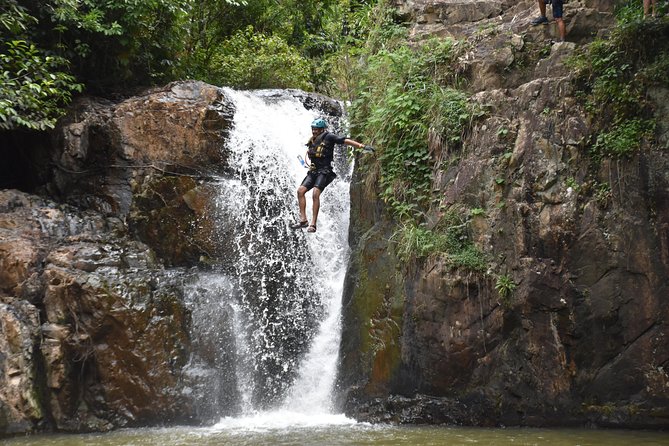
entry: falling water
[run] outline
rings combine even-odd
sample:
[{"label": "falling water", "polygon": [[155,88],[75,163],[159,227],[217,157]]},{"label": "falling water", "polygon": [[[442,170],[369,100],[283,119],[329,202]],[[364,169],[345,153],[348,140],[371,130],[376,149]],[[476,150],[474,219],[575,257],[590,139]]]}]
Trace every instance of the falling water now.
[{"label": "falling water", "polygon": [[[292,422],[309,422],[316,416],[332,416],[331,393],[335,377],[340,333],[339,321],[342,289],[348,252],[347,235],[349,207],[348,181],[351,167],[341,152],[334,163],[338,178],[323,192],[317,232],[293,231],[288,226],[297,219],[296,189],[307,172],[296,157],[304,154],[312,120],[326,113],[317,109],[307,109],[300,100],[288,94],[274,91],[241,92],[225,89],[225,94],[235,105],[234,125],[225,148],[230,168],[229,176],[220,181],[219,214],[227,229],[220,231],[231,241],[229,254],[217,272],[205,274],[191,292],[190,303],[193,314],[195,346],[199,351],[190,364],[190,374],[200,391],[199,399],[203,416],[224,416],[219,427],[251,424],[248,417],[265,424],[285,419],[288,412]],[[339,130],[339,117],[326,116],[334,131]],[[308,194],[307,214],[312,211]]]}]

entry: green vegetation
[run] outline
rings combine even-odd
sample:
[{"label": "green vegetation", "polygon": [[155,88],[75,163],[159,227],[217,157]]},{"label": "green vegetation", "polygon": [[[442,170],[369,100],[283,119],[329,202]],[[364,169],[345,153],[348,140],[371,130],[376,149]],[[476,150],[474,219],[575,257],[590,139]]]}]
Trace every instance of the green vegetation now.
[{"label": "green vegetation", "polygon": [[0,129],[11,129],[17,127],[22,127],[39,130],[53,127],[56,121],[63,113],[63,106],[69,102],[73,92],[80,91],[82,87],[68,71],[68,61],[62,57],[47,54],[40,50],[31,42],[27,40],[27,31],[37,20],[13,0],[0,0],[0,95]]},{"label": "green vegetation", "polygon": [[572,188],[573,191],[577,193],[581,190],[581,185],[577,182],[575,178],[571,177],[570,177],[565,180],[565,186],[568,188]]},{"label": "green vegetation", "polygon": [[481,216],[485,216],[486,214],[485,210],[481,208],[474,208],[470,210],[470,216],[473,217]]},{"label": "green vegetation", "polygon": [[669,81],[669,41],[666,37],[669,26],[669,20],[643,20],[638,2],[626,2],[617,12],[618,24],[607,39],[598,39],[586,47],[571,61],[579,74],[577,80],[586,108],[592,114],[594,127],[600,129],[593,141],[591,150],[595,161],[604,157],[619,159],[630,157],[641,149],[645,142],[652,141],[655,125],[652,107],[646,93],[649,88],[655,85],[667,85]]},{"label": "green vegetation", "polygon": [[317,75],[323,77],[321,59],[339,48],[343,14],[362,2],[331,0],[323,1],[217,0],[47,0],[40,2],[29,0],[0,0],[0,129],[30,128],[40,130],[52,127],[73,94],[82,91],[98,95],[125,95],[144,87],[179,79],[194,78],[215,84],[244,88],[292,87],[313,90]]},{"label": "green vegetation", "polygon": [[[364,139],[374,141],[378,148],[378,163],[380,196],[389,206],[394,216],[401,221],[417,221],[417,215],[431,203],[431,184],[436,152],[456,150],[460,147],[463,135],[478,112],[465,93],[449,85],[457,82],[455,62],[463,50],[464,44],[450,39],[431,40],[416,48],[410,47],[402,38],[398,42],[391,40],[379,50],[368,56],[366,65],[359,75],[358,95],[353,102],[352,115],[357,134],[363,135]],[[391,35],[391,39],[401,34],[401,30],[397,29]]]},{"label": "green vegetation", "polygon": [[642,142],[652,138],[654,127],[654,123],[651,119],[622,118],[615,120],[609,131],[601,131],[597,137],[592,149],[594,156],[602,156],[612,158],[624,158],[629,157],[641,148]]},{"label": "green vegetation", "polygon": [[409,262],[414,259],[420,259],[439,254],[450,266],[467,268],[473,271],[484,271],[488,265],[483,253],[476,248],[471,239],[468,229],[469,221],[461,217],[467,213],[451,210],[444,215],[438,225],[431,230],[414,222],[406,222],[396,234],[397,240],[397,250],[399,258],[404,262]]},{"label": "green vegetation", "polygon": [[75,82],[75,77],[61,70],[67,69],[67,61],[59,57],[44,55],[32,44],[22,40],[16,40],[5,43],[5,53],[0,54],[0,129],[11,129],[17,127],[24,127],[36,130],[43,130],[54,127],[56,121],[63,113],[62,106],[68,103],[71,99],[72,92],[81,91],[82,85]]},{"label": "green vegetation", "polygon": [[612,192],[609,183],[594,183],[594,196],[598,203],[602,208],[606,208],[612,200]]},{"label": "green vegetation", "polygon": [[300,55],[296,49],[288,45],[286,41],[276,36],[270,36],[255,32],[251,25],[244,30],[238,32],[221,45],[220,52],[212,57],[213,67],[209,75],[212,80],[221,85],[233,85],[237,87],[246,89],[259,88],[270,85],[277,88],[290,88],[311,89],[309,61]]},{"label": "green vegetation", "polygon": [[517,286],[517,285],[510,276],[506,275],[499,275],[496,281],[495,288],[497,291],[503,304],[508,307],[510,304],[510,298]]},{"label": "green vegetation", "polygon": [[458,59],[467,48],[467,43],[448,38],[427,40],[417,44],[409,44],[406,31],[386,1],[380,1],[375,7],[365,9],[366,13],[377,18],[375,22],[359,21],[366,24],[368,31],[361,34],[367,38],[362,41],[348,40],[345,55],[354,54],[361,63],[357,65],[343,64],[351,74],[340,82],[352,103],[350,111],[354,134],[366,141],[373,141],[377,148],[377,157],[360,167],[367,170],[367,177],[372,180],[380,198],[386,203],[391,214],[401,225],[393,237],[400,257],[404,261],[438,255],[446,259],[449,264],[478,271],[486,270],[484,255],[474,246],[468,233],[468,211],[447,209],[437,225],[429,228],[423,218],[438,200],[432,189],[433,173],[446,154],[457,153],[461,147],[463,138],[472,123],[482,112],[461,88]]}]

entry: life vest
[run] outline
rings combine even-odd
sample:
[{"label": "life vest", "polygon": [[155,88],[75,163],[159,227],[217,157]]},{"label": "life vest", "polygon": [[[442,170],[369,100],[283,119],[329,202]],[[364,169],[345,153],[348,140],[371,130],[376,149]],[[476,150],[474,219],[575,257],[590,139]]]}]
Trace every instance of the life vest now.
[{"label": "life vest", "polygon": [[325,157],[327,153],[326,149],[325,140],[326,135],[330,132],[324,131],[319,135],[315,138],[310,139],[309,143],[307,143],[308,149],[308,154],[310,159],[319,158]]},{"label": "life vest", "polygon": [[325,131],[315,138],[311,138],[307,144],[308,149],[307,153],[311,162],[310,171],[331,171],[331,163],[333,159],[334,149],[334,144],[327,144],[326,138],[329,132]]}]

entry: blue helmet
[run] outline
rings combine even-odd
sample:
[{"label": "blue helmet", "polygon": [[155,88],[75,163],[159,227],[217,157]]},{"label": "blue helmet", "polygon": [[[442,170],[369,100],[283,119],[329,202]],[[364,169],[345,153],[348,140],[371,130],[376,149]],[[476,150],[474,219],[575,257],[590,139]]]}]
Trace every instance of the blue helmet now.
[{"label": "blue helmet", "polygon": [[316,128],[325,129],[327,126],[326,120],[319,118],[315,120],[314,120],[311,125],[312,128]]}]

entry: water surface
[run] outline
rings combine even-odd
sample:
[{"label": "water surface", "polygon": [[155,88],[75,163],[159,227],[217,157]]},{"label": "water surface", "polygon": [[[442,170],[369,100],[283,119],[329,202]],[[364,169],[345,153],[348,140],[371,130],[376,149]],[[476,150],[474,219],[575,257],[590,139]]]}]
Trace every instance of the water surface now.
[{"label": "water surface", "polygon": [[460,446],[511,446],[541,445],[562,446],[648,446],[669,445],[669,434],[660,432],[612,430],[560,429],[548,429],[433,427],[375,425],[354,422],[341,415],[331,415],[317,417],[285,412],[268,416],[260,415],[253,417],[224,419],[215,426],[204,428],[182,427],[145,429],[124,429],[104,434],[68,435],[61,434],[25,437],[7,440],[1,444],[9,446],[174,446],[198,445],[209,446],[229,445],[252,446],[328,445],[370,445],[396,446],[403,445],[420,446],[437,445]]}]

